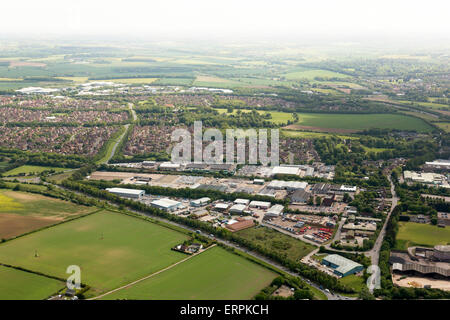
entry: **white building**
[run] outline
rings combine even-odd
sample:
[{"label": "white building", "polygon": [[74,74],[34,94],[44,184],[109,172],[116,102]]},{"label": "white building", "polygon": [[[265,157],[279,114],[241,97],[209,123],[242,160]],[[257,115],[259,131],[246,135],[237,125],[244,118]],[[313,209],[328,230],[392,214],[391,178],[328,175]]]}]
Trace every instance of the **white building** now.
[{"label": "white building", "polygon": [[204,197],[199,199],[193,200],[191,201],[190,204],[195,207],[197,207],[205,205],[210,202],[211,199],[208,197]]},{"label": "white building", "polygon": [[300,171],[300,169],[299,167],[281,166],[276,166],[272,169],[271,173],[272,177],[274,175],[280,174],[289,175],[299,175]]},{"label": "white building", "polygon": [[282,190],[284,189],[289,190],[300,190],[298,189],[304,190],[308,186],[308,182],[298,181],[286,181],[274,180],[269,183],[267,187],[271,189]]},{"label": "white building", "polygon": [[109,192],[119,196],[128,198],[137,199],[141,199],[144,194],[145,196],[145,191],[143,190],[135,189],[117,188],[113,187],[115,188],[107,188],[106,190]]},{"label": "white building", "polygon": [[268,210],[265,215],[265,216],[272,217],[277,217],[283,214],[284,206],[279,204],[277,204],[268,209]]},{"label": "white building", "polygon": [[251,200],[245,199],[241,199],[239,198],[235,200],[234,203],[235,204],[239,204],[248,205],[250,201]]},{"label": "white building", "polygon": [[251,201],[249,205],[249,207],[253,207],[257,208],[266,209],[270,208],[271,204],[270,202],[258,201]]},{"label": "white building", "polygon": [[236,204],[232,206],[229,211],[231,213],[238,214],[242,214],[246,207],[244,204]]},{"label": "white building", "polygon": [[178,163],[165,162],[160,164],[159,169],[164,170],[175,170],[180,169],[181,165]]},{"label": "white building", "polygon": [[173,211],[181,207],[182,205],[182,203],[178,201],[173,200],[166,198],[161,199],[155,200],[151,202],[151,206],[162,210],[169,211]]}]

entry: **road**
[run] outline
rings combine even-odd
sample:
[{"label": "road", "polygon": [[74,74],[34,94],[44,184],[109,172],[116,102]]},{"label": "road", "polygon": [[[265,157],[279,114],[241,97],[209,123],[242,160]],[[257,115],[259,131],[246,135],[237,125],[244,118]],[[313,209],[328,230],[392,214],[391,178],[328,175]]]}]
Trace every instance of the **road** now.
[{"label": "road", "polygon": [[[387,174],[387,177],[390,183],[391,187],[391,192],[392,196],[391,201],[391,207],[388,213],[382,228],[379,233],[374,245],[371,250],[365,251],[360,251],[356,252],[343,250],[333,249],[328,243],[325,247],[329,250],[332,250],[336,252],[351,253],[364,253],[366,256],[371,258],[371,263],[378,266],[379,260],[379,255],[386,231],[387,224],[393,211],[396,206],[398,202],[398,198],[395,192],[395,186],[392,181],[390,175]],[[334,238],[332,242],[339,239],[341,231],[342,226],[344,222],[341,218],[338,229]]]},{"label": "road", "polygon": [[389,211],[383,226],[375,243],[373,247],[370,251],[366,252],[365,255],[371,258],[372,264],[373,265],[377,265],[378,267],[379,260],[379,256],[383,240],[386,233],[387,224],[394,209],[397,205],[398,201],[398,198],[395,192],[395,186],[392,181],[390,175],[386,175],[391,185],[391,191],[392,197],[391,201],[392,201],[390,210]]}]

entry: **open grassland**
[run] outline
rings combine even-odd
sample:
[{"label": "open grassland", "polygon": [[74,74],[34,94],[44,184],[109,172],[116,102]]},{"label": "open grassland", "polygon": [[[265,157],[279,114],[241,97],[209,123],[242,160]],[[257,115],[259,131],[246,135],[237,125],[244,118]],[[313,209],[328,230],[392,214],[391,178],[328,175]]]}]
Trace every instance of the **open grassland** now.
[{"label": "open grassland", "polygon": [[251,299],[263,288],[271,283],[277,274],[246,259],[233,254],[222,248],[214,247],[170,269],[134,285],[115,292],[104,297],[104,299],[166,299],[173,300],[177,299],[198,300],[240,299]]},{"label": "open grassland", "polygon": [[64,287],[66,285],[61,281],[42,276],[12,268],[6,267],[0,265],[0,300],[43,300],[54,294]]},{"label": "open grassland", "polygon": [[349,275],[347,276],[339,279],[339,281],[340,283],[349,287],[355,290],[356,292],[360,292],[366,285],[366,283],[363,277],[358,276],[354,275]]},{"label": "open grassland", "polygon": [[399,222],[399,230],[397,234],[396,241],[396,249],[402,250],[406,250],[408,247],[416,245],[423,246],[432,247],[436,245],[445,245],[450,244],[450,228],[440,228],[434,225],[417,223],[409,222]]},{"label": "open grassland", "polygon": [[[82,281],[92,287],[88,294],[101,293],[124,285],[162,269],[186,257],[186,255],[170,250],[173,246],[187,239],[186,235],[141,219],[107,211],[103,211],[62,224],[10,241],[0,244],[0,263],[12,265],[54,276],[65,278],[67,265],[80,265]],[[34,257],[37,250],[38,257]]]},{"label": "open grassland", "polygon": [[448,133],[450,132],[450,122],[435,122],[434,124],[443,130]]},{"label": "open grassland", "polygon": [[142,78],[137,77],[135,78],[121,78],[111,79],[101,80],[104,81],[109,81],[117,83],[130,84],[150,84],[159,79],[157,78],[146,78],[142,77]]},{"label": "open grassland", "polygon": [[52,170],[56,172],[61,172],[65,170],[67,170],[67,168],[54,167],[42,166],[24,165],[19,167],[18,167],[8,171],[4,173],[4,176],[14,176],[26,174],[26,175],[31,174],[36,174],[40,173],[44,171],[48,171]]},{"label": "open grassland", "polygon": [[261,246],[267,250],[281,254],[285,254],[289,259],[297,261],[305,256],[310,252],[315,249],[315,246],[309,244],[272,229],[261,226],[247,229],[237,232],[238,235]]},{"label": "open grassland", "polygon": [[306,138],[313,139],[323,137],[336,137],[344,139],[358,139],[355,136],[341,135],[329,133],[319,132],[304,131],[292,130],[281,130],[281,134],[286,137],[295,138]]},{"label": "open grassland", "polygon": [[44,196],[37,194],[0,189],[0,239],[7,239],[47,226],[72,218],[79,215],[88,213],[97,209],[79,205],[70,202]]},{"label": "open grassland", "polygon": [[329,129],[356,131],[373,128],[407,130],[416,130],[420,132],[430,132],[433,128],[422,120],[414,117],[398,114],[343,114],[299,113],[299,120],[297,124],[304,127],[321,131],[325,131]]},{"label": "open grassland", "polygon": [[285,74],[286,79],[291,80],[300,80],[302,79],[313,80],[317,77],[324,78],[345,78],[350,76],[347,76],[347,75],[331,71],[318,69],[315,69],[311,70],[307,69],[305,70],[301,70],[292,72]]}]

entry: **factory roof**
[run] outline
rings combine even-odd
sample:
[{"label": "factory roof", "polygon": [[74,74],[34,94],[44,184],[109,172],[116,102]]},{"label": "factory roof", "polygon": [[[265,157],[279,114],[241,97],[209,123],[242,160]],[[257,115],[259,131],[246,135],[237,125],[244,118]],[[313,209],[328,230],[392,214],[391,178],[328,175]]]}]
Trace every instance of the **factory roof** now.
[{"label": "factory roof", "polygon": [[162,207],[170,208],[169,207],[180,205],[179,204],[181,203],[178,201],[172,200],[167,198],[163,198],[163,199],[154,200],[151,204],[156,205]]},{"label": "factory roof", "polygon": [[146,192],[143,190],[138,189],[134,189],[120,188],[114,187],[112,188],[106,188],[106,190],[113,193],[118,193],[131,194],[138,195],[143,194]]},{"label": "factory roof", "polygon": [[342,274],[345,274],[355,268],[358,267],[362,266],[362,265],[351,260],[336,254],[332,254],[323,258],[323,260],[338,266],[334,269]]}]

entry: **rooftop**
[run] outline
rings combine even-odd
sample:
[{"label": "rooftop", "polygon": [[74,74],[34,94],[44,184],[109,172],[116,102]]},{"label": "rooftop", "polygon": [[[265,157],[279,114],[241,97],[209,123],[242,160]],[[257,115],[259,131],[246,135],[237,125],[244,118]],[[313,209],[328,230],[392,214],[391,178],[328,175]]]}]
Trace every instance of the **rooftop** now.
[{"label": "rooftop", "polygon": [[351,260],[336,254],[332,254],[327,256],[322,260],[327,260],[325,261],[329,262],[338,266],[335,270],[342,274],[345,274],[350,271],[356,267],[358,267],[362,266],[362,265]]}]

